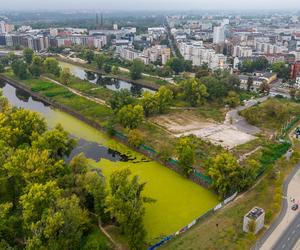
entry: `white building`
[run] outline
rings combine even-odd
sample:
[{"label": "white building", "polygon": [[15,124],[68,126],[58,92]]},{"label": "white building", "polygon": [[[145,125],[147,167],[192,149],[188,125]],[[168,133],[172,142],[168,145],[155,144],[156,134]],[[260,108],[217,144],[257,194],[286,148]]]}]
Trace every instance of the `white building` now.
[{"label": "white building", "polygon": [[265,213],[263,209],[261,208],[255,207],[244,216],[243,225],[243,231],[245,232],[249,232],[249,225],[253,220],[254,224],[254,229],[253,233],[255,234],[263,228],[264,226]]},{"label": "white building", "polygon": [[94,47],[98,49],[100,49],[104,47],[107,43],[107,37],[104,35],[100,36],[93,37],[94,43]]},{"label": "white building", "polygon": [[233,53],[232,57],[251,57],[252,55],[252,48],[244,46],[242,46],[236,45],[238,46],[234,46]]},{"label": "white building", "polygon": [[14,29],[14,25],[6,23],[7,22],[1,21],[0,22],[0,34],[9,33],[13,31]]},{"label": "white building", "polygon": [[212,49],[208,49],[203,46],[203,42],[202,41],[198,41],[196,42],[182,42],[178,44],[178,47],[181,54],[184,58],[186,60],[192,61],[193,66],[200,66],[204,64],[205,63],[213,70],[219,69],[223,69],[227,68],[226,60],[228,59],[222,54],[218,54]]},{"label": "white building", "polygon": [[213,33],[213,43],[217,44],[225,42],[225,32],[224,27],[220,26],[216,26],[215,28],[214,26]]}]

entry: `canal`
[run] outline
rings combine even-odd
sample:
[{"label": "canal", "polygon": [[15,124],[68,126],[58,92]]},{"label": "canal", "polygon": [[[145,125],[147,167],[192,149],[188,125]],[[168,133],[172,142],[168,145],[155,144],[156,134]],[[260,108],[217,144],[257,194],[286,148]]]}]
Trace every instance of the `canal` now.
[{"label": "canal", "polygon": [[5,82],[0,83],[3,94],[13,106],[27,109],[38,112],[46,121],[51,129],[59,123],[73,136],[78,139],[78,145],[73,151],[71,156],[81,153],[85,154],[89,160],[90,168],[95,169],[100,169],[107,180],[112,172],[117,169],[129,168],[133,174],[138,175],[142,182],[146,182],[145,191],[145,195],[155,199],[155,203],[146,205],[146,211],[144,219],[145,227],[148,233],[147,239],[151,241],[174,232],[191,222],[194,219],[215,206],[218,202],[217,196],[210,191],[192,182],[160,164],[149,159],[126,146],[116,141],[111,139],[103,133],[72,116],[51,107],[40,101],[33,98],[27,93],[16,88]]},{"label": "canal", "polygon": [[129,90],[132,94],[134,96],[141,96],[143,92],[147,91],[153,93],[155,93],[155,91],[149,88],[143,87],[139,85],[129,82],[109,77],[90,71],[87,70],[82,67],[68,63],[60,61],[59,63],[62,68],[69,68],[71,73],[75,76],[83,80],[86,80],[90,82],[109,89],[115,91],[125,89]]}]

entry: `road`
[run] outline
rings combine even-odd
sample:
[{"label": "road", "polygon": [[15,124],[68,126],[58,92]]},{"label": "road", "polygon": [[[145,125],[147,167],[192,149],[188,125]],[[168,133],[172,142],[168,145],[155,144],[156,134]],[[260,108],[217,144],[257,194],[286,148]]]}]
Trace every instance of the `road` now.
[{"label": "road", "polygon": [[256,243],[255,250],[268,250],[272,249],[281,250],[292,250],[296,244],[300,237],[300,212],[291,210],[292,203],[291,201],[291,197],[296,199],[296,202],[299,202],[300,198],[300,164],[299,162],[293,171],[284,184],[283,191],[283,204],[282,209],[279,215],[276,220],[268,229],[260,240]]},{"label": "road", "polygon": [[276,250],[292,250],[300,238],[300,214],[298,211],[298,214],[296,218],[293,221],[288,228],[284,233],[278,240],[274,247],[271,249]]},{"label": "road", "polygon": [[257,134],[259,132],[259,128],[256,127],[248,123],[245,118],[239,115],[239,111],[249,108],[260,102],[263,102],[268,99],[268,95],[260,98],[247,101],[246,101],[244,106],[240,106],[234,109],[229,111],[226,115],[226,117],[224,123],[225,124],[229,125],[230,124],[238,129],[238,130],[251,135]]}]

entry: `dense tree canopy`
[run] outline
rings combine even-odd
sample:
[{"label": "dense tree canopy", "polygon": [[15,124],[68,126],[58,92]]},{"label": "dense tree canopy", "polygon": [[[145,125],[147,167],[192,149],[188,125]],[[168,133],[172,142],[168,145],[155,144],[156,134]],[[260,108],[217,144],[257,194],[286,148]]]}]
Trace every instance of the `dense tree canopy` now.
[{"label": "dense tree canopy", "polygon": [[142,77],[142,73],[144,69],[144,64],[141,60],[137,59],[135,59],[132,64],[130,68],[130,73],[131,79],[136,80],[141,78]]}]

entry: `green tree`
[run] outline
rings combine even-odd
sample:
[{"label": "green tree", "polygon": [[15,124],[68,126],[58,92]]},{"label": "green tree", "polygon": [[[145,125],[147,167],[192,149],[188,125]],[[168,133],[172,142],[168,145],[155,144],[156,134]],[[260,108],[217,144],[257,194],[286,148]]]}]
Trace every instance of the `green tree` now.
[{"label": "green tree", "polygon": [[41,73],[42,75],[43,67],[43,59],[39,56],[34,56],[32,62],[32,63],[29,68],[29,70],[33,77],[40,77]]},{"label": "green tree", "polygon": [[75,139],[69,137],[68,133],[65,131],[61,125],[57,125],[53,130],[49,130],[44,133],[40,136],[32,143],[33,147],[34,147],[40,150],[46,150],[48,151],[51,158],[58,159],[56,160],[61,159],[65,157],[69,157],[70,154],[75,147],[76,143]]},{"label": "green tree", "polygon": [[141,79],[142,77],[142,73],[144,70],[144,63],[140,60],[138,59],[134,59],[132,64],[130,68],[130,75],[132,80],[134,80]]},{"label": "green tree", "polygon": [[157,99],[158,103],[158,109],[159,113],[165,113],[169,108],[172,104],[173,98],[173,92],[168,88],[164,86],[161,86],[156,94]]},{"label": "green tree", "polygon": [[207,98],[211,100],[219,100],[224,97],[226,96],[227,92],[226,87],[220,80],[213,76],[212,76],[201,77],[200,82],[201,82],[205,85],[207,89],[208,96]]},{"label": "green tree", "polygon": [[95,55],[93,50],[89,49],[85,49],[83,52],[83,56],[86,61],[87,59],[88,64],[92,64],[91,63],[94,59],[94,57]]},{"label": "green tree", "polygon": [[104,67],[104,72],[108,74],[111,73],[112,69],[111,65],[109,64],[105,64]]},{"label": "green tree", "polygon": [[128,136],[128,140],[129,144],[135,147],[139,147],[143,142],[143,136],[140,131],[136,129],[131,129],[133,130],[129,130]]},{"label": "green tree", "polygon": [[238,107],[236,106],[240,105],[240,97],[237,93],[233,91],[229,91],[228,95],[225,99],[225,103],[229,105],[231,107]]},{"label": "green tree", "polygon": [[184,71],[185,70],[185,66],[184,61],[183,59],[176,57],[172,57],[174,58],[169,59],[166,65],[170,67],[176,74],[180,74],[179,73]]},{"label": "green tree", "polygon": [[120,70],[118,66],[117,65],[113,65],[115,66],[112,66],[112,74],[114,75],[118,75],[120,72]]},{"label": "green tree", "polygon": [[102,70],[106,61],[107,61],[107,57],[102,53],[100,54],[95,55],[94,59],[97,65],[97,68],[100,70]]},{"label": "green tree", "polygon": [[195,163],[195,149],[191,140],[189,137],[182,137],[184,138],[180,138],[177,144],[176,151],[176,152],[178,159],[179,166],[182,168],[184,174],[187,176],[190,174],[193,168],[193,164]]},{"label": "green tree", "polygon": [[143,99],[141,101],[144,111],[146,116],[151,116],[149,115],[157,114],[159,111],[159,107],[157,95],[151,93],[147,91],[144,94]]},{"label": "green tree", "polygon": [[24,59],[28,66],[29,65],[32,63],[34,54],[33,50],[29,48],[25,48],[23,51],[23,55]]},{"label": "green tree", "polygon": [[44,62],[44,67],[46,72],[54,75],[58,77],[59,75],[60,77],[60,73],[61,69],[58,62],[55,58],[47,58]]},{"label": "green tree", "polygon": [[253,86],[253,77],[248,77],[247,84],[247,91],[251,91],[251,87]]},{"label": "green tree", "polygon": [[69,68],[65,68],[61,71],[60,75],[60,79],[61,83],[63,83],[65,85],[69,85],[71,83],[72,75]]},{"label": "green tree", "polygon": [[288,80],[289,79],[290,71],[289,65],[284,62],[275,62],[271,67],[273,72],[277,73],[277,75],[280,79],[281,78],[285,80]]},{"label": "green tree", "polygon": [[208,172],[209,176],[213,179],[213,185],[216,191],[217,191],[221,198],[223,198],[231,194],[239,189],[239,185],[241,172],[241,167],[236,158],[232,154],[228,153],[221,153],[214,158],[211,162]]},{"label": "green tree", "polygon": [[0,73],[3,73],[5,70],[5,68],[3,64],[1,62],[0,65]]},{"label": "green tree", "polygon": [[145,213],[145,209],[144,204],[149,202],[153,202],[153,200],[149,198],[142,195],[143,191],[145,187],[145,183],[139,183],[138,175],[130,178],[131,173],[129,169],[120,170],[114,171],[111,175],[109,183],[110,189],[109,195],[107,196],[106,203],[107,211],[110,213],[111,217],[116,219],[119,224],[121,228],[122,233],[127,237],[130,248],[136,250],[143,249],[145,246],[145,242],[146,232],[144,228],[143,222],[143,218]]},{"label": "green tree", "polygon": [[119,121],[125,128],[136,129],[141,124],[144,119],[144,111],[142,106],[138,105],[132,106],[133,105],[129,105],[122,107],[118,113],[118,117]]},{"label": "green tree", "polygon": [[195,77],[199,79],[203,78],[201,77],[206,77],[210,75],[210,69],[208,68],[208,64],[202,64],[204,65],[200,66],[196,72]]},{"label": "green tree", "polygon": [[129,90],[125,89],[123,89],[119,91],[115,91],[112,96],[109,100],[109,103],[112,109],[116,111],[120,110],[123,107],[130,104],[133,104],[135,101],[131,94]]},{"label": "green tree", "polygon": [[14,61],[11,66],[14,74],[16,76],[22,80],[28,79],[29,78],[29,74],[26,63],[24,62],[22,61],[24,60],[19,59],[15,61]]},{"label": "green tree", "polygon": [[207,90],[205,85],[201,83],[198,79],[194,78],[189,78],[191,79],[184,80],[180,82],[180,84],[183,90],[183,95],[185,100],[189,102],[192,106],[196,106],[204,103],[204,98],[208,96]]}]

